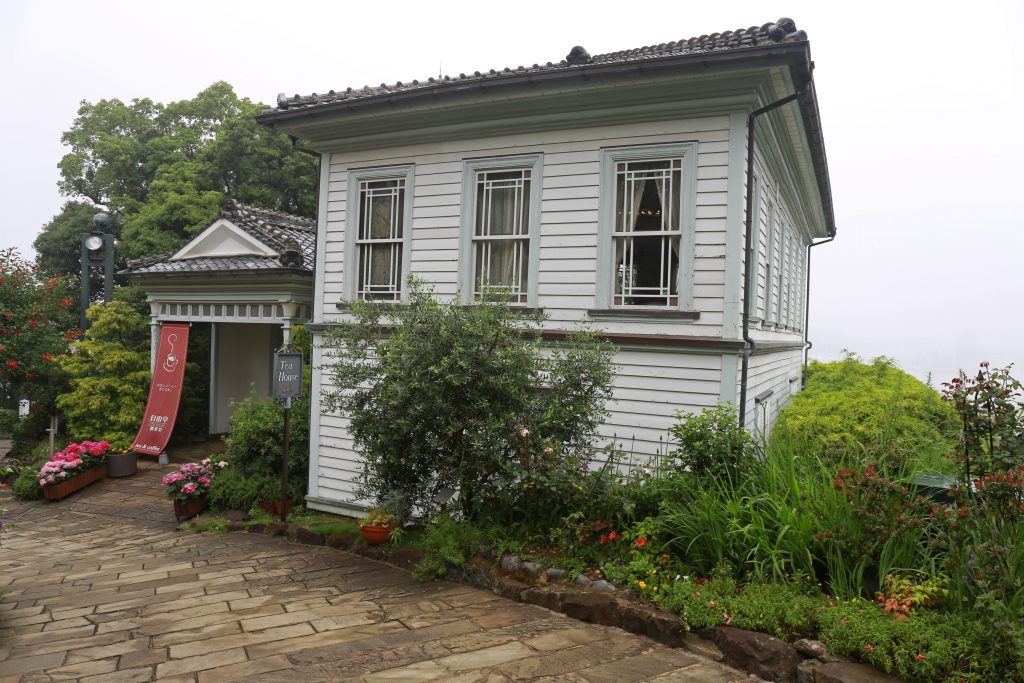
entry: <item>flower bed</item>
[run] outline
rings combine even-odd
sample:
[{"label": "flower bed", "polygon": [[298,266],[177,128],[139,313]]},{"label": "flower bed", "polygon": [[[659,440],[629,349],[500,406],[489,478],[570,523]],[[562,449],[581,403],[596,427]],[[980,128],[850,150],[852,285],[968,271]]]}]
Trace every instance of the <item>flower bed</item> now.
[{"label": "flower bed", "polygon": [[109,449],[109,443],[105,441],[96,442],[84,441],[70,444],[56,454],[43,465],[37,474],[37,479],[46,499],[54,501],[59,500],[106,476],[106,454]]}]

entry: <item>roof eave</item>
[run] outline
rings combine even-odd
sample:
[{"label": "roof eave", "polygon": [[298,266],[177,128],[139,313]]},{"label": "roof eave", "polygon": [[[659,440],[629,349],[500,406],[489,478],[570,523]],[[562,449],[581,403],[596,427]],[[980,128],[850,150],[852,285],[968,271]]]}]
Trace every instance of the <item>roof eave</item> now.
[{"label": "roof eave", "polygon": [[257,123],[275,128],[279,125],[335,115],[370,108],[413,104],[418,101],[456,95],[479,89],[496,90],[526,85],[535,86],[573,79],[588,80],[638,71],[655,72],[673,69],[705,69],[729,65],[740,65],[753,62],[764,64],[766,60],[784,60],[796,67],[792,57],[804,55],[809,64],[809,44],[806,40],[788,43],[713,52],[703,52],[619,62],[580,65],[556,70],[484,77],[445,83],[441,82],[408,90],[343,100],[293,109],[264,111],[256,116]]}]

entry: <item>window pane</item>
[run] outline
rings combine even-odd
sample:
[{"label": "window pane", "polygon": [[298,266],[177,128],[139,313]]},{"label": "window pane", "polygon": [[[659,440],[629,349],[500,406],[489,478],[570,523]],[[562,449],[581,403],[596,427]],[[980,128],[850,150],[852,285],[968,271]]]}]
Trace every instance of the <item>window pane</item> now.
[{"label": "window pane", "polygon": [[475,179],[477,183],[473,250],[474,292],[479,295],[484,288],[497,289],[512,295],[514,301],[524,301],[528,287],[529,223],[531,182],[529,169],[478,172]]},{"label": "window pane", "polygon": [[678,276],[679,272],[681,187],[682,183],[681,158],[617,163],[616,168],[615,204],[616,210],[613,241],[614,304],[621,305],[673,306],[678,300]]},{"label": "window pane", "polygon": [[402,275],[401,269],[404,220],[405,182],[401,178],[360,182],[359,228],[358,232],[357,299],[396,300],[400,298]]}]

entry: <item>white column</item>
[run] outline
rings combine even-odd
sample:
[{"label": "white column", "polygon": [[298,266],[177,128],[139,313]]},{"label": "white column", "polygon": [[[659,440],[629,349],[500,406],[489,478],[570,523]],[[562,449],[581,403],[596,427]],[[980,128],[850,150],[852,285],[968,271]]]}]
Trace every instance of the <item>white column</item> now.
[{"label": "white column", "polygon": [[158,318],[160,307],[160,303],[150,302],[151,316],[150,326],[151,334],[151,361],[150,365],[151,375],[155,371],[156,359],[158,348],[160,334],[161,324]]}]

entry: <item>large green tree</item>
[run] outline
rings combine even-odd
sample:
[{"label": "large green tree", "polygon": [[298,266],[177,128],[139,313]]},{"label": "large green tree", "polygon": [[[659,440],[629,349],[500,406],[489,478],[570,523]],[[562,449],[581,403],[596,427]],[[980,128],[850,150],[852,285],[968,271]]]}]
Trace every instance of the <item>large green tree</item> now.
[{"label": "large green tree", "polygon": [[50,273],[77,273],[80,233],[91,229],[91,217],[101,205],[114,214],[119,233],[118,259],[133,258],[169,251],[212,221],[225,197],[271,209],[312,217],[315,211],[316,159],[295,150],[287,136],[256,124],[255,115],[267,106],[237,96],[230,85],[219,81],[190,99],[163,104],[147,99],[134,99],[128,104],[117,99],[83,102],[71,127],[61,137],[69,151],[60,162],[60,190],[70,199],[34,242],[43,268]]}]

